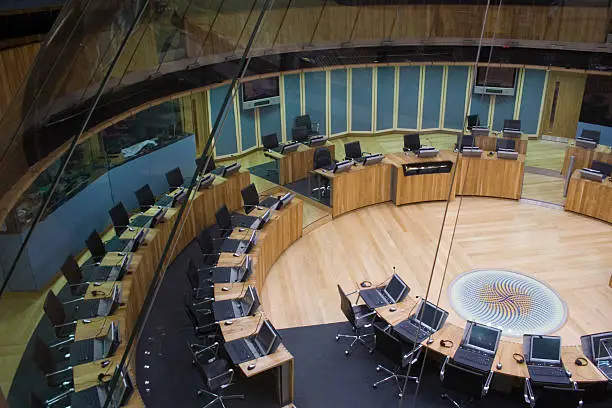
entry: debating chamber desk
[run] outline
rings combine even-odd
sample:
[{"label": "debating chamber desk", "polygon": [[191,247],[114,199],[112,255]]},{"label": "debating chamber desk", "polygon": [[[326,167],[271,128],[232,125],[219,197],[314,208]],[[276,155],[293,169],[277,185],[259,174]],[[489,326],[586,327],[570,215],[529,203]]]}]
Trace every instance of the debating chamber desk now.
[{"label": "debating chamber desk", "polygon": [[582,214],[612,223],[612,181],[609,176],[602,182],[595,181],[581,178],[579,170],[574,170],[569,181],[566,201],[565,206],[566,210]]},{"label": "debating chamber desk", "polygon": [[574,156],[574,162],[573,169],[580,169],[590,167],[593,160],[601,161],[607,163],[612,164],[612,148],[608,146],[599,144],[593,149],[587,149],[582,147],[576,146],[575,141],[571,140],[568,144],[565,154],[561,174],[566,176],[569,168],[570,160],[571,156]]},{"label": "debating chamber desk", "polygon": [[526,134],[522,134],[520,138],[516,138],[504,137],[500,134],[495,135],[495,134],[487,136],[481,135],[474,137],[475,145],[484,151],[496,151],[497,140],[500,139],[511,140],[515,141],[515,149],[519,154],[526,155],[527,151],[528,141],[528,137]]},{"label": "debating chamber desk", "polygon": [[307,177],[314,165],[314,152],[319,147],[327,147],[331,154],[332,160],[335,156],[335,145],[331,143],[327,142],[321,146],[312,147],[300,144],[298,150],[283,154],[273,151],[264,151],[264,155],[273,159],[278,163],[279,173],[279,185],[285,185]]},{"label": "debating chamber desk", "polygon": [[[513,341],[502,337],[494,360],[495,364],[492,368],[495,374],[502,374],[512,381],[520,382],[529,377],[526,364],[517,362],[514,358],[514,353],[523,354],[523,348],[520,337]],[[579,366],[574,363],[578,357],[585,358],[579,346],[563,346],[561,352],[566,368],[572,372],[572,380],[582,385],[593,383],[607,383],[607,378],[587,359],[587,365]],[[441,359],[448,356],[453,357],[459,346],[464,332],[464,328],[447,321],[443,327],[431,336],[434,341],[429,345],[425,339],[420,345],[428,349]],[[409,295],[399,303],[391,305],[397,310],[392,311],[389,305],[374,309],[379,317],[393,327],[411,316],[418,301]],[[440,340],[450,340],[453,344],[445,343],[446,346],[441,345]],[[503,363],[501,369],[497,369],[496,364],[499,362]],[[492,387],[496,388],[497,380],[495,380]]]},{"label": "debating chamber desk", "polygon": [[[460,153],[457,165],[457,152],[442,150],[436,157],[420,158],[413,153],[388,153],[382,162],[372,165],[355,164],[348,171],[336,174],[328,170],[318,169],[311,171],[311,176],[328,179],[331,186],[331,197],[332,217],[336,217],[350,211],[363,207],[392,200],[396,205],[432,201],[442,201],[448,199],[452,180],[455,175],[454,186],[450,194],[451,200],[457,195],[482,196],[519,200],[522,189],[525,155],[520,153],[517,160],[497,158],[497,153],[484,151],[480,157],[465,157]],[[445,171],[432,174],[412,173],[410,167],[428,167],[424,164],[446,165]]]}]

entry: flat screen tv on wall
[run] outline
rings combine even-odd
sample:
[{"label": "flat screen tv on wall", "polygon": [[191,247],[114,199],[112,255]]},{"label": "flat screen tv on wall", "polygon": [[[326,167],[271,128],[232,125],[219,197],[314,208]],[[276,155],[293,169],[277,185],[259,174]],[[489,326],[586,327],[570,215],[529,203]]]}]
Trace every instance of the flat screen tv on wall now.
[{"label": "flat screen tv on wall", "polygon": [[242,106],[243,110],[249,109],[253,109],[257,107],[266,106],[280,103],[279,84],[279,77],[269,77],[245,82],[242,83]]},{"label": "flat screen tv on wall", "polygon": [[515,93],[517,74],[517,69],[511,68],[478,67],[477,72],[476,81],[474,89],[474,94],[489,94],[509,96],[513,96]]}]

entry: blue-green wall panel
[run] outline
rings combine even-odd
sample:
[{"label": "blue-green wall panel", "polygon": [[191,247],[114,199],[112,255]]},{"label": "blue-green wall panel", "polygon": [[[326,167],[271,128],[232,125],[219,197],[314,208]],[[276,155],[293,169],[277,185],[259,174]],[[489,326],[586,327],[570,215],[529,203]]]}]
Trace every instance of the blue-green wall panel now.
[{"label": "blue-green wall panel", "polygon": [[399,89],[398,102],[398,127],[406,129],[417,129],[418,104],[420,77],[420,67],[416,66],[410,66],[408,67],[400,67]]},{"label": "blue-green wall panel", "polygon": [[372,127],[372,80],[373,72],[371,68],[356,68],[352,70],[352,78],[351,91],[352,95],[351,104],[352,108],[351,115],[351,129],[354,131],[371,131]]},{"label": "blue-green wall panel", "polygon": [[451,129],[463,129],[466,93],[469,68],[464,66],[449,66],[448,69],[444,122],[444,127]]},{"label": "blue-green wall panel", "polygon": [[488,118],[490,99],[489,95],[473,94],[471,102],[470,114],[478,114],[479,116],[480,122],[482,126],[488,126]]},{"label": "blue-green wall panel", "polygon": [[533,70],[529,69],[525,71],[522,95],[520,106],[520,113],[521,127],[523,132],[529,134],[536,134],[540,112],[542,95],[544,92],[544,86],[546,74],[546,71],[542,70]]},{"label": "blue-green wall panel", "polygon": [[301,110],[300,107],[300,78],[298,73],[284,76],[285,105],[286,131],[287,139],[291,141],[291,130],[294,124],[295,117],[300,115]]},{"label": "blue-green wall panel", "polygon": [[281,130],[282,129],[281,122],[281,118],[280,105],[273,105],[269,106],[266,106],[259,108],[260,128],[260,132],[261,136],[272,133],[276,133],[279,141],[281,141],[282,137]]},{"label": "blue-green wall panel", "polygon": [[256,145],[255,118],[255,109],[248,109],[246,110],[241,110],[240,115],[241,137],[242,151],[246,150]]},{"label": "blue-green wall panel", "polygon": [[[220,130],[219,135],[216,141],[216,154],[220,156],[237,153],[236,130],[235,125],[235,114],[232,101],[230,99],[226,119],[221,122],[222,126]],[[211,120],[212,125],[213,127],[221,110],[223,102],[229,89],[229,85],[224,85],[210,90]]]},{"label": "blue-green wall panel", "polygon": [[515,102],[515,96],[508,96],[496,95],[493,124],[493,129],[501,131],[503,127],[504,120],[513,119]]},{"label": "blue-green wall panel", "polygon": [[376,130],[393,129],[394,96],[395,78],[395,67],[382,67],[377,69],[377,101],[376,124]]},{"label": "blue-green wall panel", "polygon": [[439,128],[441,95],[442,87],[443,67],[441,66],[427,66],[425,72],[424,96],[423,101],[422,124],[422,129],[435,128]]},{"label": "blue-green wall panel", "polygon": [[312,122],[319,122],[319,130],[320,134],[326,134],[326,71],[318,71],[316,72],[307,72],[304,74],[305,86],[305,107],[306,113],[310,115]]},{"label": "blue-green wall panel", "polygon": [[331,70],[330,86],[331,96],[331,133],[334,134],[347,132],[347,70],[346,69]]}]

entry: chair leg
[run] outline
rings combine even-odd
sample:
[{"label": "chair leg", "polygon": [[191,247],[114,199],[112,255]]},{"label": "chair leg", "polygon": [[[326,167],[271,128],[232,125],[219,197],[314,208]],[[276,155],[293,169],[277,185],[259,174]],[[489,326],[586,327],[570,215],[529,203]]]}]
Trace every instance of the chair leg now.
[{"label": "chair leg", "polygon": [[417,377],[400,374],[397,374],[401,368],[397,368],[396,370],[391,370],[379,364],[376,368],[377,371],[384,371],[390,375],[377,382],[373,384],[373,388],[377,388],[378,385],[391,380],[395,380],[398,390],[398,395],[400,399],[403,395],[403,383],[399,381],[407,379],[413,381],[418,384],[419,381]]},{"label": "chair leg", "polygon": [[345,355],[349,355],[351,352],[354,345],[358,342],[362,344],[367,348],[370,353],[373,353],[374,348],[369,345],[366,339],[372,336],[375,336],[374,333],[361,334],[357,331],[356,335],[338,334],[336,336],[336,341],[339,341],[340,338],[345,338],[354,339],[345,351]]},{"label": "chair leg", "polygon": [[463,408],[463,405],[452,398],[447,394],[445,393],[443,394],[441,394],[441,398],[449,401],[453,407],[458,408]]}]

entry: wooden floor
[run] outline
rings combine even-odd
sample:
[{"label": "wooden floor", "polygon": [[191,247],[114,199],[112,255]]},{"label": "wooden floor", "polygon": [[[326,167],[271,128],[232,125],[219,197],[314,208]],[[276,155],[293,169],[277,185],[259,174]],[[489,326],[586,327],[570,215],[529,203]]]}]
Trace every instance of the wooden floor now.
[{"label": "wooden floor", "polygon": [[[450,321],[463,324],[463,320],[453,313],[449,305],[446,290],[453,278],[464,272],[479,268],[502,268],[527,274],[551,285],[568,304],[569,320],[557,333],[563,336],[563,344],[579,344],[579,339],[584,333],[611,330],[612,289],[608,287],[612,262],[612,225],[586,217],[540,206],[499,199],[481,198],[456,199],[450,207],[439,255],[428,298],[436,301],[440,295],[440,305],[451,312]],[[410,294],[425,297],[433,265],[433,261],[444,212],[445,203],[428,203],[399,207],[386,203],[355,211],[335,219],[305,235],[284,253],[273,267],[264,286],[263,301],[275,326],[281,328],[345,321],[340,309],[336,283],[347,291],[357,290],[358,281],[369,280],[375,284],[383,281],[396,269],[412,289]],[[444,269],[458,207],[463,201],[446,274]]]}]

